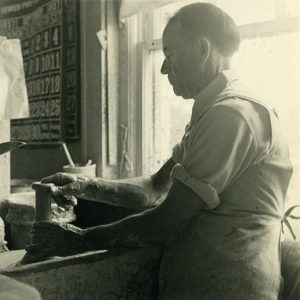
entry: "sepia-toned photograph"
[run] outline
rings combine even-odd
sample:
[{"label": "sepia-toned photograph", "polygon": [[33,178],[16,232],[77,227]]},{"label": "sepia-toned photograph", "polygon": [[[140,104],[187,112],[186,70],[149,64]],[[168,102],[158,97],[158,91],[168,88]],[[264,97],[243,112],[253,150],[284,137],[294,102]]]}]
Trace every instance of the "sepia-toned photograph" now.
[{"label": "sepia-toned photograph", "polygon": [[0,0],[0,300],[284,300],[300,300],[300,7],[300,0]]}]

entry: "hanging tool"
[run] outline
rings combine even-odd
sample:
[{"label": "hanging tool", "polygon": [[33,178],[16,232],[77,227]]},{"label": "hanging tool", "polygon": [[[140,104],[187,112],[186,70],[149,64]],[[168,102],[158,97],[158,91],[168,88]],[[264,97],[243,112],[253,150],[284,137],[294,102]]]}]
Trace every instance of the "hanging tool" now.
[{"label": "hanging tool", "polygon": [[121,127],[121,135],[122,149],[122,153],[120,165],[120,174],[122,174],[124,170],[124,166],[128,172],[133,170],[133,165],[128,155],[127,145],[128,135],[128,127],[122,124]]}]

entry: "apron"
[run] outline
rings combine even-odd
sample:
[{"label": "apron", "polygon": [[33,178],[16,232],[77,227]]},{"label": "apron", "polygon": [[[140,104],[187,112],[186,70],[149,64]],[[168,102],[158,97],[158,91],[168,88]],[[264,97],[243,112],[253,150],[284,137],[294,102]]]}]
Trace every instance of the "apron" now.
[{"label": "apron", "polygon": [[[249,300],[276,300],[281,298],[282,282],[280,264],[280,245],[281,225],[283,206],[276,212],[252,212],[242,211],[234,213],[222,209],[222,205],[214,210],[204,210],[170,243],[165,247],[160,268],[160,288],[159,299],[174,299]],[[242,101],[251,101],[263,106],[269,113],[271,126],[274,130],[271,137],[270,150],[275,144],[277,145],[281,136],[277,136],[275,115],[259,101],[254,98],[234,93],[227,92],[220,95],[202,115],[211,107],[217,103],[227,99],[238,98]],[[271,174],[273,169],[277,171],[279,167],[276,163],[276,151],[265,158],[266,164],[251,167],[240,177],[247,176],[264,176],[263,170]],[[221,199],[229,199],[235,192],[235,182],[219,195]],[[284,161],[287,165],[284,175],[287,186],[291,175],[290,165]],[[283,187],[279,197],[285,197],[286,191]],[[279,180],[275,175],[273,180]]]}]

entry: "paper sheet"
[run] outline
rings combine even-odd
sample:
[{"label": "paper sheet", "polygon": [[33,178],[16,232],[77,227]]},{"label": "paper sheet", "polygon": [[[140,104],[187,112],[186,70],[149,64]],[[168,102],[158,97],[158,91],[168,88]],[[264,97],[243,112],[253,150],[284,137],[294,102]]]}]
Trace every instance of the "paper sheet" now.
[{"label": "paper sheet", "polygon": [[8,39],[5,37],[0,37],[0,120],[4,120],[22,118],[29,117],[29,109],[25,78],[20,40],[16,39]]}]

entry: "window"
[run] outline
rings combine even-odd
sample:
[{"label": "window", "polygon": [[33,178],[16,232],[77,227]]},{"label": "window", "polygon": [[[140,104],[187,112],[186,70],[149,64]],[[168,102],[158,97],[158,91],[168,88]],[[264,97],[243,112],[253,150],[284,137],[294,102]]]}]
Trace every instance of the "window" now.
[{"label": "window", "polygon": [[[296,199],[299,192],[296,182],[300,181],[300,143],[299,64],[298,0],[271,0],[267,1],[255,0],[240,1],[234,0],[216,0],[211,2],[222,8],[230,14],[239,26],[243,40],[241,44],[239,54],[237,58],[240,62],[239,72],[250,88],[263,97],[268,104],[276,109],[290,145],[291,158],[295,171],[289,194],[291,199]],[[171,154],[172,147],[180,141],[186,124],[189,120],[193,103],[193,100],[184,100],[175,96],[165,76],[159,74],[163,58],[161,36],[166,23],[169,17],[182,6],[196,1],[178,1],[149,13],[128,18],[126,23],[128,33],[135,32],[135,39],[128,49],[133,53],[135,58],[131,58],[131,63],[134,67],[135,75],[129,83],[133,97],[129,101],[135,108],[135,113],[136,128],[131,128],[132,142],[128,147],[136,148],[131,155],[143,163],[134,163],[135,175],[151,173],[158,169]]]},{"label": "window", "polygon": [[166,76],[163,76],[160,71],[164,57],[161,47],[161,41],[152,41],[151,44],[140,43],[139,46],[138,56],[142,62],[140,65],[144,67],[142,71],[142,76],[137,76],[137,85],[142,88],[139,90],[138,97],[141,101],[141,109],[143,117],[143,122],[141,128],[141,138],[143,147],[141,155],[142,161],[142,174],[150,174],[156,171],[172,154],[172,147],[179,142],[180,142],[184,132],[184,129],[190,118],[193,104],[193,100],[186,100],[183,103],[183,99],[175,96]]}]

